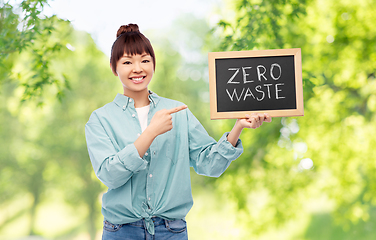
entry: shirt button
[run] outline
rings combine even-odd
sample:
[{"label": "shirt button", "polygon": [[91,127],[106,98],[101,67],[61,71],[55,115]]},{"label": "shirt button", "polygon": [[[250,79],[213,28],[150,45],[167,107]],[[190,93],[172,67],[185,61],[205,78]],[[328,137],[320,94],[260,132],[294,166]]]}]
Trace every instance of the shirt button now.
[{"label": "shirt button", "polygon": [[153,155],[156,155],[156,151],[155,152],[154,150]]},{"label": "shirt button", "polygon": [[124,104],[123,109],[124,111],[126,107],[126,106]]},{"label": "shirt button", "polygon": [[150,201],[151,199],[149,196],[148,200]]},{"label": "shirt button", "polygon": [[129,99],[129,102],[132,102],[132,99]]},{"label": "shirt button", "polygon": [[146,151],[145,156],[148,156],[148,153]]},{"label": "shirt button", "polygon": [[138,133],[137,136],[140,136],[140,133]]},{"label": "shirt button", "polygon": [[153,175],[151,174],[149,176],[151,179]]},{"label": "shirt button", "polygon": [[132,114],[133,119],[135,116],[135,114]]}]

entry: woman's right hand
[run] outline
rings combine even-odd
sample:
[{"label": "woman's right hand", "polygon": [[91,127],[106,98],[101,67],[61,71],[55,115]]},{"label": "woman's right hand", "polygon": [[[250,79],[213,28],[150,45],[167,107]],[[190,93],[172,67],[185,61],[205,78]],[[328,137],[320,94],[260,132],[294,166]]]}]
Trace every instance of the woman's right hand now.
[{"label": "woman's right hand", "polygon": [[156,137],[166,132],[171,130],[173,126],[172,123],[172,118],[171,114],[176,113],[187,108],[186,104],[181,106],[177,107],[167,110],[166,108],[155,113],[148,126],[145,130],[136,140],[134,144],[140,156],[143,157],[145,153],[148,149]]},{"label": "woman's right hand", "polygon": [[186,104],[181,106],[170,109],[163,109],[155,113],[149,124],[148,128],[150,128],[147,130],[151,131],[154,136],[155,137],[169,131],[173,128],[172,122],[172,118],[171,114],[176,113],[187,108]]}]

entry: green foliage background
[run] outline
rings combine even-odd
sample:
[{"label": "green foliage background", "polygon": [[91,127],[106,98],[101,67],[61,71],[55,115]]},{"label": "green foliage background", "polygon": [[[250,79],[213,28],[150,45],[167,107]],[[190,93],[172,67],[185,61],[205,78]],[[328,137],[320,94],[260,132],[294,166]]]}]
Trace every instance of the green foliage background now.
[{"label": "green foliage background", "polygon": [[[373,239],[376,233],[372,225],[376,217],[375,207],[376,201],[375,156],[376,132],[375,128],[376,94],[376,30],[373,25],[376,20],[376,0],[340,1],[286,0],[262,1],[237,0],[226,2],[212,13],[220,19],[215,26],[209,26],[206,20],[187,15],[177,20],[165,34],[151,31],[145,33],[153,43],[157,58],[157,67],[150,89],[163,96],[185,102],[211,135],[217,139],[232,127],[234,120],[209,121],[207,51],[232,51],[261,49],[302,48],[305,116],[296,118],[278,118],[256,130],[245,130],[241,136],[245,152],[219,179],[201,177],[192,172],[192,181],[195,205],[187,217],[190,239],[348,239]],[[27,0],[19,7],[26,13],[21,18],[16,7],[0,1],[0,233],[0,239],[10,239],[30,235],[39,235],[51,239],[100,239],[101,224],[100,195],[105,189],[94,175],[87,153],[84,135],[84,125],[93,110],[113,100],[117,92],[121,92],[121,86],[108,67],[108,57],[101,52],[87,33],[74,30],[68,21],[40,15],[46,0]],[[314,166],[310,169],[302,168],[303,159],[312,159]]]}]

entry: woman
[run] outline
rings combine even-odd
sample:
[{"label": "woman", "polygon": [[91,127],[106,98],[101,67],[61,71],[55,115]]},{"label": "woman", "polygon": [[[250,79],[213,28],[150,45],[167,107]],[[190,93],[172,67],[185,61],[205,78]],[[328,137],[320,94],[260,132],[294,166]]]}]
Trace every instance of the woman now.
[{"label": "woman", "polygon": [[266,114],[255,114],[244,119],[237,120],[231,132],[224,134],[218,142],[211,138],[199,122],[183,103],[161,97],[147,89],[155,69],[155,55],[149,40],[140,32],[134,23],[119,28],[116,39],[112,48],[110,65],[114,75],[118,76],[123,86],[124,94],[118,94],[113,101],[93,112],[85,128],[89,155],[96,175],[109,189],[103,196],[102,211],[104,222],[103,239],[150,239],[154,234],[154,239],[187,239],[187,230],[184,218],[193,204],[190,181],[190,166],[199,174],[208,176],[219,177],[227,168],[232,161],[239,157],[243,150],[239,137],[243,128],[258,128],[265,121],[271,122],[271,117]]}]

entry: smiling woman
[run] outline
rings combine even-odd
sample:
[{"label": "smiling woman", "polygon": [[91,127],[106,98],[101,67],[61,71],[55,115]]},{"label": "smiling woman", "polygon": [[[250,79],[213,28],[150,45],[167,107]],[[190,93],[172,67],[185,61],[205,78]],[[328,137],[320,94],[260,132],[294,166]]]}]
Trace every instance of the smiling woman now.
[{"label": "smiling woman", "polygon": [[190,177],[190,166],[199,174],[218,177],[225,171],[232,161],[239,157],[243,150],[239,137],[243,128],[259,128],[263,121],[272,121],[269,115],[259,114],[238,120],[231,132],[224,134],[218,142],[208,135],[204,128],[183,103],[162,97],[148,90],[148,86],[153,76],[155,65],[154,51],[148,39],[138,31],[138,25],[130,24],[119,28],[117,38],[113,45],[110,63],[113,73],[118,76],[123,86],[124,93],[117,95],[114,101],[93,112],[85,128],[89,154],[96,176],[108,187],[108,191],[103,195],[102,210],[104,217],[103,240],[122,239],[187,239],[187,230],[185,217],[193,204]]}]

